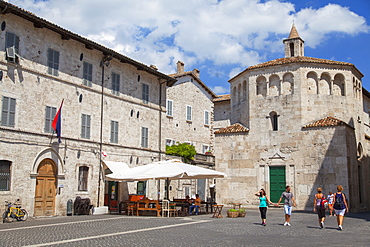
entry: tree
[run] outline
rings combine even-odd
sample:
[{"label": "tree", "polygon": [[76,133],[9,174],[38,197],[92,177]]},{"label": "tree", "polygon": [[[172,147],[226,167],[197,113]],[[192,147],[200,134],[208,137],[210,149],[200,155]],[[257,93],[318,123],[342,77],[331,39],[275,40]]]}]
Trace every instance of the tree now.
[{"label": "tree", "polygon": [[176,145],[168,146],[166,146],[166,154],[176,156],[183,157],[185,163],[190,163],[191,160],[193,160],[196,153],[195,147],[186,143],[177,143]]}]

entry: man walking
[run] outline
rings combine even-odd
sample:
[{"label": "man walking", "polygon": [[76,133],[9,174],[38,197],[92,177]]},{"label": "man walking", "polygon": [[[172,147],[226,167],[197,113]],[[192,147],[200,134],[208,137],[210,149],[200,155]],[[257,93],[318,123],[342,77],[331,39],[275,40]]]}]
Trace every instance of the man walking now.
[{"label": "man walking", "polygon": [[290,221],[292,210],[293,205],[295,208],[296,204],[292,191],[291,193],[291,188],[288,184],[285,189],[286,189],[286,191],[282,193],[282,194],[279,200],[275,206],[278,206],[282,199],[284,199],[284,205],[285,221],[284,226],[291,226]]}]

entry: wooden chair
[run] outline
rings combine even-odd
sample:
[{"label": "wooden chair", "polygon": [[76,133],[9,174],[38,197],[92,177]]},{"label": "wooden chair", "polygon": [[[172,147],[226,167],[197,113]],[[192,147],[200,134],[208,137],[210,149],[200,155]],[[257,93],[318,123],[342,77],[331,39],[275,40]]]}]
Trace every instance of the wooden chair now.
[{"label": "wooden chair", "polygon": [[134,216],[136,209],[136,203],[131,202],[127,202],[127,211],[126,209],[127,215],[130,215]]}]

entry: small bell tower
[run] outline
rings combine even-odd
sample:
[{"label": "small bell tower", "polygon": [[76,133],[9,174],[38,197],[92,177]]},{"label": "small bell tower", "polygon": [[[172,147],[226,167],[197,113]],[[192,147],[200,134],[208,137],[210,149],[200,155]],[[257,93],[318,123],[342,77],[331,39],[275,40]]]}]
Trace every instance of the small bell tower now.
[{"label": "small bell tower", "polygon": [[304,40],[301,38],[300,37],[296,28],[294,24],[293,24],[291,29],[290,34],[288,38],[283,40],[285,52],[285,57],[291,57],[304,56]]}]

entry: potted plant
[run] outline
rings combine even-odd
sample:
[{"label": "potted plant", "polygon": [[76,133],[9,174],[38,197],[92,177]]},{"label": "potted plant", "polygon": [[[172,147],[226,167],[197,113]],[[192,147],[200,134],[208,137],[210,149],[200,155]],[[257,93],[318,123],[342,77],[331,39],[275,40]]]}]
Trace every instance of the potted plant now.
[{"label": "potted plant", "polygon": [[239,215],[239,211],[235,209],[229,209],[227,212],[227,216],[231,218],[237,218]]},{"label": "potted plant", "polygon": [[240,208],[242,209],[239,209],[239,213],[238,217],[245,217],[246,215],[246,210],[244,208]]}]

